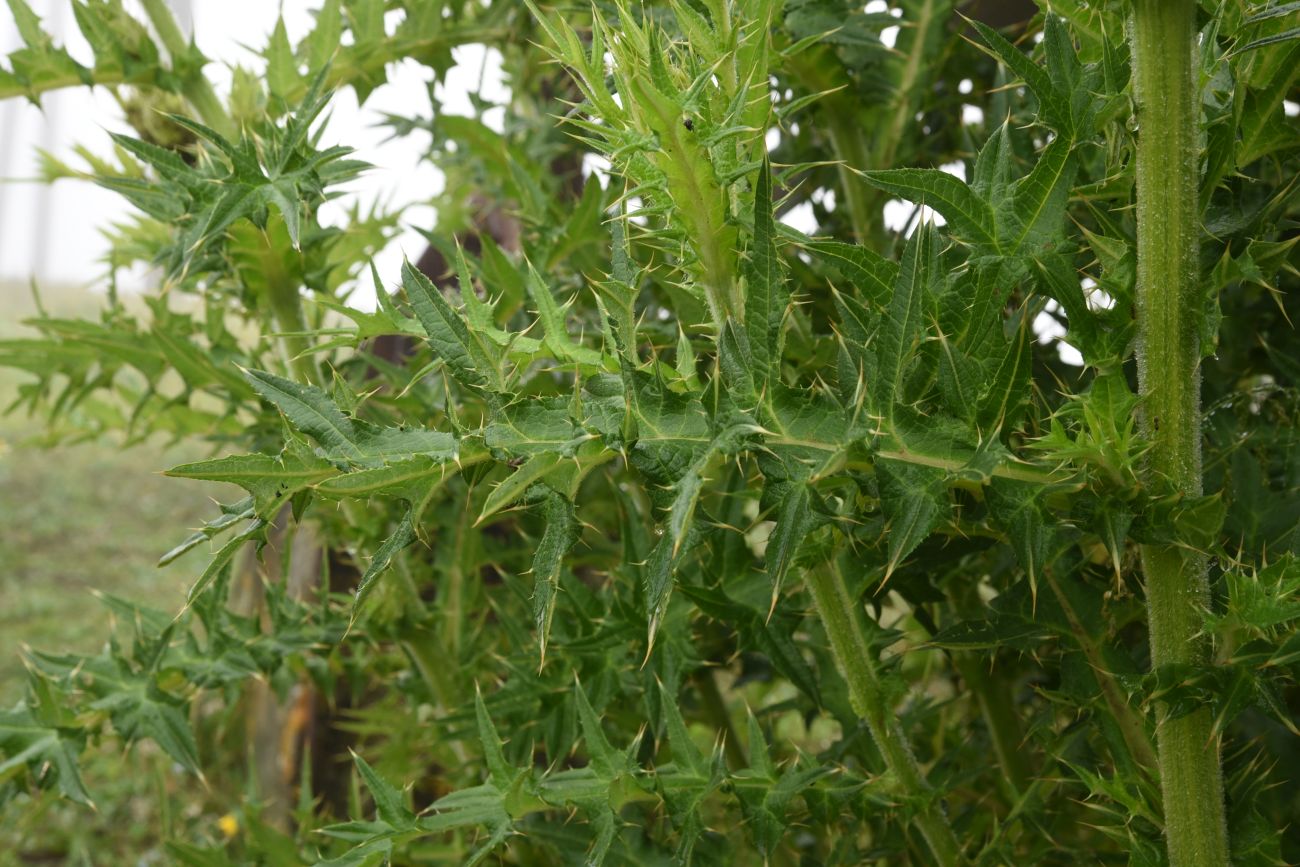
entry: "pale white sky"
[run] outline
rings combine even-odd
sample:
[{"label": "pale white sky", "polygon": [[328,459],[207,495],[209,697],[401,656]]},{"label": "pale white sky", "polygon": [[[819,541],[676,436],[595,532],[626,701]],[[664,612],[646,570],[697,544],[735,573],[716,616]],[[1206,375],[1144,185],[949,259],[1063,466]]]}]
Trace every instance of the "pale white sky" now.
[{"label": "pale white sky", "polygon": [[[0,103],[0,205],[0,279],[25,281],[34,274],[42,283],[102,284],[106,243],[98,230],[131,211],[123,199],[90,183],[64,179],[50,187],[23,181],[36,175],[38,148],[46,148],[77,167],[72,148],[79,143],[98,153],[109,153],[108,130],[129,132],[120,121],[117,106],[106,91],[81,88],[46,95],[42,110],[20,99]],[[426,199],[441,190],[442,174],[420,156],[429,143],[425,134],[385,142],[386,130],[373,126],[384,113],[429,114],[426,84],[432,73],[412,61],[390,66],[388,85],[374,92],[360,110],[351,89],[342,92],[332,105],[326,143],[344,143],[357,149],[357,156],[377,167],[351,186],[363,203],[379,200],[396,204]],[[194,0],[191,4],[200,48],[216,62],[205,70],[220,93],[226,92],[233,63],[260,70],[264,61],[246,46],[262,47],[281,10],[292,43],[311,30],[313,0]],[[457,65],[440,87],[444,113],[472,115],[468,93],[477,90],[488,100],[503,101],[506,95],[495,50],[485,66],[481,46],[464,46],[456,52]],[[89,64],[91,52],[74,25],[69,0],[31,0],[32,7],[77,59]],[[396,275],[403,252],[415,259],[425,247],[418,233],[410,228],[385,251],[378,264],[382,275]],[[21,45],[13,19],[7,10],[0,14],[0,53],[8,53]],[[429,229],[435,217],[430,207],[418,206],[407,211],[406,220]],[[139,285],[150,278],[142,273],[126,279]]]}]

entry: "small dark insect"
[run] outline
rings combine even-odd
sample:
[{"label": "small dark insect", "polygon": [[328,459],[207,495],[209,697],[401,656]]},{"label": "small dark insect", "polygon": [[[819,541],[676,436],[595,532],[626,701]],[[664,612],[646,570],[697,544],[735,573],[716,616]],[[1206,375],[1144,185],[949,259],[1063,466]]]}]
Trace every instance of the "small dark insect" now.
[{"label": "small dark insect", "polygon": [[685,128],[689,131],[694,131],[694,124],[692,118],[686,118],[683,122]]}]

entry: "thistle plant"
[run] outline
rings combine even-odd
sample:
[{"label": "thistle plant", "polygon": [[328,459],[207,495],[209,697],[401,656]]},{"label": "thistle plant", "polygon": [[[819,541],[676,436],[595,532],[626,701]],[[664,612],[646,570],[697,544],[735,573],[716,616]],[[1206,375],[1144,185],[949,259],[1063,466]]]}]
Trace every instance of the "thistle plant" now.
[{"label": "thistle plant", "polygon": [[[152,742],[185,773],[211,780],[204,809],[241,817],[230,840],[172,821],[167,856],[185,864],[707,863],[1064,864],[1086,851],[1109,864],[1279,864],[1297,859],[1297,590],[1295,251],[1297,6],[1162,0],[1048,4],[999,30],[983,5],[909,0],[881,13],[833,0],[681,0],[584,4],[326,0],[297,44],[277,26],[259,71],[236,70],[231,94],[215,94],[161,1],[138,22],[115,0],[73,3],[94,62],[77,61],[48,38],[23,0],[9,0],[26,44],[0,72],[0,94],[38,99],[52,88],[99,84],[153,110],[82,167],[47,159],[47,172],[119,191],[137,214],[112,230],[111,269],[147,262],[159,280],[141,314],[113,295],[97,320],[36,318],[34,337],[0,343],[0,362],[30,373],[14,405],[46,420],[50,438],[167,436],[211,444],[212,456],[166,470],[222,491],[212,518],[161,559],[194,571],[178,613],[105,595],[118,624],[99,655],[30,651],[28,699],[0,716],[0,793],[13,811],[94,799],[78,762],[105,741]],[[372,264],[402,215],[353,207],[346,227],[322,225],[318,210],[366,166],[331,138],[327,108],[345,87],[364,100],[404,58],[446,76],[454,46],[499,48],[512,88],[502,130],[440,112],[388,118],[395,134],[430,133],[430,156],[448,175],[427,257],[389,274]],[[275,781],[244,756],[264,741],[251,708],[260,694],[306,712],[281,716]],[[889,201],[911,204],[904,227],[882,219]],[[361,284],[376,290],[374,311],[348,303]],[[817,219],[810,233],[783,219],[799,207]]]}]

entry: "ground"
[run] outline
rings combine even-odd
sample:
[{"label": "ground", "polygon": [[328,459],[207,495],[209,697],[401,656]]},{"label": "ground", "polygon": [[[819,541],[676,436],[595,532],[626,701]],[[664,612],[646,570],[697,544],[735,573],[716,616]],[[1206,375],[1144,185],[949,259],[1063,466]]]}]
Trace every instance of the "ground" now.
[{"label": "ground", "polygon": [[[105,609],[91,594],[94,588],[147,603],[164,610],[177,610],[205,555],[201,549],[163,570],[154,567],[158,558],[213,512],[205,485],[162,477],[159,471],[203,453],[156,443],[126,448],[115,442],[90,442],[45,449],[26,443],[41,427],[17,412],[0,418],[0,618],[0,707],[10,707],[24,694],[25,678],[20,649],[25,645],[51,650],[92,651],[107,639],[109,624]],[[156,848],[159,826],[176,818],[154,813],[159,786],[188,785],[163,772],[165,763],[145,750],[125,757],[112,746],[93,751],[85,769],[87,784],[105,812],[93,813],[43,796],[33,804],[24,795],[0,810],[0,864],[164,863],[167,857]],[[51,315],[91,315],[103,298],[76,288],[44,288],[41,296]],[[22,335],[21,320],[36,313],[26,286],[0,285],[5,312],[0,319],[0,338]],[[12,403],[21,376],[0,368],[0,409]]]},{"label": "ground", "polygon": [[[190,562],[162,570],[155,568],[157,558],[212,512],[203,486],[163,477],[158,473],[194,452],[152,444],[125,448],[114,442],[90,442],[45,449],[23,442],[39,431],[38,424],[16,413],[0,418],[0,513],[5,519],[0,538],[0,598],[6,601],[0,609],[0,705],[9,705],[21,695],[24,677],[19,652],[24,644],[49,649],[92,650],[105,639],[105,611],[90,592],[99,589],[171,610],[180,607],[192,571]],[[0,325],[0,336],[9,337],[22,333],[21,320],[35,313],[30,294],[23,286],[3,288],[6,313]],[[83,290],[68,288],[41,292],[52,315],[85,314],[103,299]],[[0,403],[11,403],[20,375],[0,369]]]}]

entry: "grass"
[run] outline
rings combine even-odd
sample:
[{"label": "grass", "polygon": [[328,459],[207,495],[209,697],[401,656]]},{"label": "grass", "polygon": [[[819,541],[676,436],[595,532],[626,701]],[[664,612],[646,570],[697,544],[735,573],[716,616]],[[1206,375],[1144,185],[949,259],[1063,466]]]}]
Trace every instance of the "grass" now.
[{"label": "grass", "polygon": [[[50,650],[93,651],[108,638],[111,624],[92,591],[99,590],[146,603],[163,610],[178,610],[207,553],[199,549],[164,569],[155,568],[157,558],[213,512],[208,501],[211,486],[161,477],[160,470],[202,454],[193,445],[168,448],[158,442],[126,448],[107,440],[44,448],[30,441],[41,432],[40,424],[17,413],[0,418],[0,565],[0,707],[9,707],[22,696],[26,679],[20,651],[25,645]],[[60,864],[167,863],[158,845],[160,828],[173,823],[167,804],[203,799],[197,782],[166,772],[166,762],[155,750],[143,749],[124,755],[114,743],[89,750],[84,771],[87,784],[101,808],[93,813],[48,795],[20,796],[0,810],[0,865]],[[89,315],[104,299],[80,288],[43,288],[42,301],[51,315]],[[0,324],[0,338],[23,336],[21,321],[37,312],[25,286],[0,285],[7,312]],[[12,402],[22,374],[0,369],[0,407]],[[209,825],[191,809],[189,818]]]},{"label": "grass", "polygon": [[7,527],[0,539],[0,561],[6,565],[0,577],[0,595],[7,601],[0,613],[0,703],[9,704],[21,696],[24,679],[19,653],[23,644],[55,650],[92,651],[106,638],[104,610],[90,592],[95,589],[146,602],[165,611],[179,608],[191,575],[184,565],[163,570],[153,567],[158,557],[198,524],[205,510],[204,500],[189,488],[155,474],[170,462],[166,453],[144,448],[122,450],[106,443],[87,443],[44,451],[13,444],[0,459],[0,511]]},{"label": "grass", "polygon": [[[197,558],[162,569],[155,568],[156,559],[211,513],[204,485],[161,477],[159,471],[195,455],[194,448],[141,445],[125,448],[108,440],[45,448],[29,442],[40,431],[39,424],[16,413],[0,418],[0,515],[4,515],[4,529],[0,536],[0,597],[6,601],[0,612],[0,706],[10,705],[21,696],[25,678],[19,650],[25,645],[57,650],[91,651],[108,637],[104,609],[91,592],[99,589],[168,610],[180,607]],[[85,314],[103,299],[85,290],[63,288],[42,291],[42,300],[53,315]],[[36,313],[30,295],[23,287],[3,287],[9,313],[0,325],[0,336],[21,336],[21,320]],[[10,404],[21,374],[0,370],[0,404]]]}]

